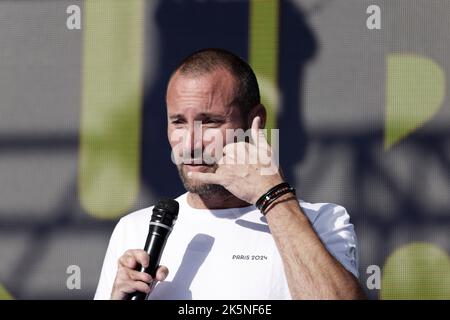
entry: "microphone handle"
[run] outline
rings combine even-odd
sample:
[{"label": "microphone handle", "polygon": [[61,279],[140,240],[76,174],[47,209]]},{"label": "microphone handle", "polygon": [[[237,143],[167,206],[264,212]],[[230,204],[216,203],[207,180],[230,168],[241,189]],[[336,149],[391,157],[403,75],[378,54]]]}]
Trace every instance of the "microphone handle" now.
[{"label": "microphone handle", "polygon": [[[147,273],[147,274],[151,275],[154,280],[149,284],[152,289],[155,283],[156,272],[159,266],[160,259],[167,240],[171,230],[167,226],[154,225],[150,225],[149,232],[144,249],[149,256],[149,265],[145,268],[140,265],[137,266],[136,270]],[[128,300],[146,300],[147,294],[143,292],[137,291],[129,295]]]}]

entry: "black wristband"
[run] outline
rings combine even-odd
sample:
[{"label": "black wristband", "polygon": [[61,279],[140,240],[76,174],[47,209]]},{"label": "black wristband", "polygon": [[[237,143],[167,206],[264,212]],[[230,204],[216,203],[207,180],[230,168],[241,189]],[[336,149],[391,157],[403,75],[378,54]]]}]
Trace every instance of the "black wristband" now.
[{"label": "black wristband", "polygon": [[287,193],[293,193],[295,196],[295,189],[288,184],[287,182],[283,182],[273,187],[258,199],[255,205],[261,212],[264,216],[265,215],[265,211],[270,204],[283,195]]}]

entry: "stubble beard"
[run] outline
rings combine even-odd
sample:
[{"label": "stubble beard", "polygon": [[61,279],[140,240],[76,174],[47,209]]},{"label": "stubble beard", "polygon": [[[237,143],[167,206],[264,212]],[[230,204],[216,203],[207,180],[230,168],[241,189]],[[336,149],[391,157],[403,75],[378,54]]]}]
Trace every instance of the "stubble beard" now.
[{"label": "stubble beard", "polygon": [[[196,182],[189,178],[187,176],[186,168],[182,165],[178,165],[177,168],[182,182],[184,186],[187,191],[199,195],[199,196],[208,198],[220,196],[225,196],[229,195],[229,191],[225,189],[222,185],[214,184],[209,184]],[[203,172],[214,173],[218,166],[217,164],[214,164],[205,171]]]}]

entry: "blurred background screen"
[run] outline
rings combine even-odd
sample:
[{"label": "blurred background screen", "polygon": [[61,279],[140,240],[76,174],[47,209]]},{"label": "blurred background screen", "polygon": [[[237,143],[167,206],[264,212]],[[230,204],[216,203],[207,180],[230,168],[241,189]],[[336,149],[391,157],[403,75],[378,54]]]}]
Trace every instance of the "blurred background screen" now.
[{"label": "blurred background screen", "polygon": [[166,131],[165,87],[171,72],[183,57],[201,48],[218,47],[232,51],[247,60],[257,73],[264,103],[268,110],[268,128],[280,128],[280,160],[287,179],[297,188],[299,197],[308,202],[330,202],[342,205],[348,210],[359,240],[360,282],[370,299],[450,299],[450,102],[448,98],[450,70],[450,2],[446,0],[153,0],[45,0],[0,0],[0,299],[93,299],[104,256],[112,230],[119,219],[132,211],[152,205],[162,196],[176,197],[185,191],[171,160]]}]

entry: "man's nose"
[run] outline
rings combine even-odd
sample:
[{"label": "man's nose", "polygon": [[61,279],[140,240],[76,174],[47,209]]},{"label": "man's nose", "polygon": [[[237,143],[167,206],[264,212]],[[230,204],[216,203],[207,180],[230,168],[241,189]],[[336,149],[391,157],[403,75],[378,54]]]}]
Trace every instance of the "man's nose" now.
[{"label": "man's nose", "polygon": [[201,121],[196,121],[191,125],[189,125],[189,129],[187,130],[185,139],[184,140],[185,143],[184,148],[187,151],[193,152],[195,150],[202,150],[203,143],[202,134],[202,126]]}]

